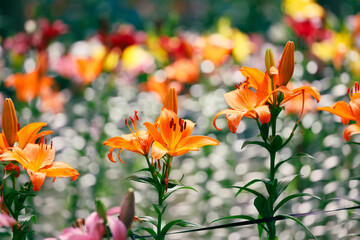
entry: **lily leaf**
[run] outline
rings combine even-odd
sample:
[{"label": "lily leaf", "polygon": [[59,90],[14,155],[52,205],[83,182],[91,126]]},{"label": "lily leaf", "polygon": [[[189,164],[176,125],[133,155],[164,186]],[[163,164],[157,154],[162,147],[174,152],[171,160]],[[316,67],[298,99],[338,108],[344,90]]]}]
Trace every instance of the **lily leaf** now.
[{"label": "lily leaf", "polygon": [[317,161],[317,159],[310,155],[305,153],[298,153],[294,155],[285,160],[281,161],[277,164],[276,165],[274,169],[275,173],[279,167],[284,163],[290,160],[294,159],[309,158],[314,160]]},{"label": "lily leaf", "polygon": [[290,219],[294,221],[303,227],[309,235],[311,235],[312,238],[317,240],[316,236],[312,233],[308,227],[307,227],[299,220],[298,219],[288,215],[278,215],[289,219]]},{"label": "lily leaf", "polygon": [[241,193],[244,189],[245,188],[247,188],[253,184],[258,182],[262,182],[265,180],[259,179],[255,179],[251,181],[246,184],[241,188],[243,189],[241,189],[236,193],[235,197]]},{"label": "lily leaf", "polygon": [[191,187],[187,186],[176,186],[172,188],[167,192],[166,193],[163,198],[163,200],[167,199],[171,194],[178,190],[183,189],[190,189],[196,192],[197,192],[197,190]]},{"label": "lily leaf", "polygon": [[165,235],[170,229],[171,228],[175,225],[177,225],[183,227],[187,227],[192,226],[190,227],[200,226],[198,225],[184,220],[178,219],[180,220],[174,220],[165,225],[162,229],[160,233],[161,235]]},{"label": "lily leaf", "polygon": [[236,195],[235,194],[235,198],[238,194],[239,192],[240,190],[240,192],[244,190],[248,192],[253,193],[254,195],[263,197],[263,195],[259,192],[255,190],[245,187],[232,186],[235,188],[236,188],[240,189]]},{"label": "lily leaf", "polygon": [[281,193],[284,192],[289,185],[296,177],[300,176],[300,174],[296,174],[294,175],[288,176],[283,178],[279,180],[277,185],[275,199],[276,200]]},{"label": "lily leaf", "polygon": [[211,223],[215,223],[215,222],[224,220],[233,219],[243,219],[248,220],[252,221],[250,220],[254,220],[256,219],[252,217],[247,215],[233,215],[235,216],[222,217],[224,218],[217,219],[211,222]]},{"label": "lily leaf", "polygon": [[245,141],[242,146],[241,149],[242,147],[242,149],[248,145],[254,144],[252,145],[258,145],[265,148],[269,151],[270,147],[269,144],[265,143],[266,142],[256,141]]},{"label": "lily leaf", "polygon": [[142,183],[148,183],[152,185],[156,188],[157,188],[157,185],[152,178],[148,177],[147,177],[132,175],[133,176],[129,176],[127,179]]},{"label": "lily leaf", "polygon": [[306,193],[295,193],[297,194],[293,194],[286,197],[280,201],[274,209],[274,213],[283,205],[287,202],[295,198],[300,197],[308,196],[311,197],[321,200],[321,198],[312,194]]},{"label": "lily leaf", "polygon": [[142,220],[140,221],[147,222],[148,222],[154,225],[155,226],[157,226],[157,223],[153,217],[149,216],[140,216],[142,217],[138,217]]}]

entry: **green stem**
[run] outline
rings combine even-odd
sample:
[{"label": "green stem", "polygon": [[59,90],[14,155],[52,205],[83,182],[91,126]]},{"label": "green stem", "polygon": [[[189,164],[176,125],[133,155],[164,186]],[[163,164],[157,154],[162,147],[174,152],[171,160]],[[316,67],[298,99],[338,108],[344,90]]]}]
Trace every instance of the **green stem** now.
[{"label": "green stem", "polygon": [[289,137],[282,145],[280,149],[281,149],[285,146],[286,146],[289,141],[293,138],[295,130],[296,130],[298,126],[297,122],[294,126],[294,127]]}]

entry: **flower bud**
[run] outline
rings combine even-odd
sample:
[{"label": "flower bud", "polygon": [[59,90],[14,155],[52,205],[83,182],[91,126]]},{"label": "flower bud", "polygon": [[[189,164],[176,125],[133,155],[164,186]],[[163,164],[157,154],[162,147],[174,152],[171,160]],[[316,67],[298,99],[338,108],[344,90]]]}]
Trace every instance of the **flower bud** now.
[{"label": "flower bud", "polygon": [[135,202],[134,191],[131,187],[128,191],[121,204],[121,211],[119,217],[119,219],[123,222],[125,226],[129,229],[134,218],[135,214]]},{"label": "flower bud", "polygon": [[10,98],[6,98],[4,104],[2,119],[2,131],[8,145],[8,146],[12,147],[16,141],[17,140],[18,124],[15,110],[14,105],[11,99]]},{"label": "flower bud", "polygon": [[177,114],[178,110],[177,94],[175,89],[174,88],[170,88],[168,94],[166,96],[164,104],[164,107],[171,110]]},{"label": "flower bud", "polygon": [[278,69],[279,73],[279,84],[285,86],[287,85],[293,74],[294,70],[294,44],[292,41],[288,41],[284,49],[280,60],[279,63]]},{"label": "flower bud", "polygon": [[6,172],[10,174],[14,173],[14,177],[17,177],[15,178],[19,177],[20,173],[20,169],[19,166],[16,165],[12,163],[8,163],[10,164],[6,165],[4,169],[5,171]]},{"label": "flower bud", "polygon": [[267,71],[269,75],[270,73],[270,68],[274,66],[275,66],[275,62],[272,50],[269,48],[267,49],[266,50],[265,57],[265,61],[266,71]]}]

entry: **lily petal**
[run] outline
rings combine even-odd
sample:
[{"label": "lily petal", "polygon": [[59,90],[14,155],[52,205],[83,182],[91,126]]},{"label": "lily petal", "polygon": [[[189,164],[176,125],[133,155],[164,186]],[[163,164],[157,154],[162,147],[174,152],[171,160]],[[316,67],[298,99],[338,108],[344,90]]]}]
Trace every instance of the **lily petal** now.
[{"label": "lily petal", "polygon": [[39,191],[44,182],[46,175],[45,173],[35,172],[30,169],[27,169],[28,174],[33,185],[33,190],[35,191]]},{"label": "lily petal", "polygon": [[158,132],[156,127],[150,123],[149,122],[145,122],[144,124],[147,129],[152,137],[153,137],[154,141],[158,142],[164,146],[166,149],[166,145],[167,146],[162,137],[160,133]]},{"label": "lily petal", "polygon": [[318,107],[317,110],[322,111],[327,111],[331,113],[340,117],[341,117],[342,122],[344,125],[348,124],[350,120],[355,120],[350,105],[344,101],[340,101],[338,102],[337,102],[330,107]]},{"label": "lily petal", "polygon": [[244,77],[249,79],[249,82],[252,87],[257,90],[261,84],[264,78],[265,74],[265,73],[256,68],[253,68],[244,66],[240,69],[239,69],[241,73],[242,73]]},{"label": "lily petal", "polygon": [[17,147],[12,148],[12,151],[6,151],[2,154],[0,156],[0,160],[3,161],[14,161],[14,160],[21,164],[24,168],[28,168],[27,167],[29,163],[29,162],[21,149]]},{"label": "lily petal", "polygon": [[157,159],[159,159],[163,157],[168,151],[166,147],[165,147],[160,143],[155,141],[152,146],[152,158]]},{"label": "lily petal", "polygon": [[[39,136],[37,135],[41,128],[47,125],[46,123],[42,122],[34,122],[36,123],[31,123],[27,125],[20,129],[20,130],[18,133],[19,143],[19,147],[22,149],[24,149],[27,144],[30,143],[35,143],[35,141]],[[45,135],[51,132],[52,131],[48,131],[43,133]]]},{"label": "lily petal", "polygon": [[346,128],[344,132],[344,139],[347,141],[349,141],[351,136],[358,134],[360,134],[360,126],[356,124],[352,124],[347,127]]},{"label": "lily petal", "polygon": [[203,136],[189,136],[185,138],[184,138],[179,142],[178,147],[179,150],[175,152],[176,153],[172,156],[182,155],[184,154],[183,151],[187,151],[185,152],[192,151],[196,151],[200,149],[198,148],[208,145],[218,145],[219,143],[219,141],[209,137]]},{"label": "lily petal", "polygon": [[123,223],[118,219],[114,217],[107,217],[109,226],[113,239],[114,240],[126,240],[127,234],[127,229]]},{"label": "lily petal", "polygon": [[46,175],[46,177],[58,177],[62,178],[65,177],[72,177],[72,181],[76,180],[79,175],[78,171],[70,166],[70,165],[64,162],[58,161],[56,161],[51,164],[51,165],[46,167],[39,170],[40,173],[45,173]]}]

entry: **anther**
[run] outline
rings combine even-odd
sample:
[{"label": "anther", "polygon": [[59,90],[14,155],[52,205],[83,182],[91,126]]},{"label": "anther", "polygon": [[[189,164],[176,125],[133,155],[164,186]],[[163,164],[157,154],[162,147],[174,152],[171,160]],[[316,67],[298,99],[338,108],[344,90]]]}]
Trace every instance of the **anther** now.
[{"label": "anther", "polygon": [[128,125],[127,120],[126,118],[125,121],[125,125]]},{"label": "anther", "polygon": [[174,124],[174,119],[172,117],[172,120],[170,122],[170,128],[172,128]]},{"label": "anther", "polygon": [[183,125],[179,125],[180,127],[180,131],[183,132]]},{"label": "anther", "polygon": [[134,119],[131,117],[129,117],[132,123],[134,123]]},{"label": "anther", "polygon": [[184,131],[186,128],[186,121],[184,121]]},{"label": "anther", "polygon": [[51,141],[50,149],[54,148],[53,147],[53,141]]},{"label": "anther", "polygon": [[137,111],[135,111],[134,118],[135,116],[135,120],[139,120],[139,118],[137,114]]},{"label": "anther", "polygon": [[176,131],[176,124],[174,124],[173,129],[173,131]]}]

